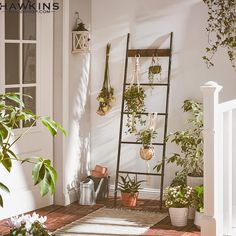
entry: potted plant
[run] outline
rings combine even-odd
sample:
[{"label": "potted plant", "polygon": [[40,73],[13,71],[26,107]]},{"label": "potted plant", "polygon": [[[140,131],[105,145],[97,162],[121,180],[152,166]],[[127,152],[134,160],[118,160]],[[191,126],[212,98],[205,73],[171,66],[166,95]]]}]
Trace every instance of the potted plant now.
[{"label": "potted plant", "polygon": [[[167,164],[171,163],[175,163],[177,166],[181,167],[181,171],[177,172],[177,178],[180,174],[182,177],[186,176],[188,186],[194,186],[203,184],[203,137],[202,133],[203,125],[203,119],[202,104],[198,102],[190,100],[185,100],[182,107],[184,112],[188,112],[192,115],[187,121],[188,126],[185,130],[176,132],[171,134],[167,137],[167,141],[169,140],[177,145],[180,149],[180,153],[175,153],[165,160]],[[163,163],[159,162],[154,168],[159,172]]]},{"label": "potted plant", "polygon": [[204,188],[201,184],[201,186],[196,186],[194,187],[194,191],[193,204],[196,211],[195,216],[194,224],[199,228],[201,228],[201,223],[202,217],[204,210]]},{"label": "potted plant", "polygon": [[[54,191],[57,178],[57,173],[55,169],[51,166],[51,161],[42,157],[38,157],[28,158],[21,159],[15,152],[13,148],[16,143],[23,138],[26,133],[38,122],[41,122],[49,131],[54,137],[59,130],[66,135],[66,133],[59,123],[56,122],[47,116],[40,116],[36,115],[31,111],[25,108],[23,101],[20,99],[20,95],[17,93],[7,93],[5,94],[0,94],[0,160],[1,158],[0,165],[1,166],[6,169],[9,173],[13,170],[12,166],[14,161],[24,163],[26,162],[34,165],[32,172],[32,176],[34,185],[40,184],[40,190],[41,196],[45,196],[49,191],[52,195]],[[14,129],[18,127],[19,122],[24,122],[31,125],[23,131],[19,136],[15,137],[14,134]],[[10,192],[8,188],[4,183],[0,182],[0,191]],[[3,207],[3,199],[0,193],[0,206]]]},{"label": "potted plant", "polygon": [[145,100],[146,95],[144,89],[136,84],[132,84],[125,90],[124,94],[125,106],[125,110],[128,114],[127,115],[127,122],[128,132],[130,133],[134,133],[137,131],[136,128],[137,118],[141,124],[143,123],[142,118],[140,113],[145,111],[144,98]]},{"label": "potted plant", "polygon": [[139,191],[141,188],[141,183],[146,181],[143,180],[139,181],[138,182],[136,178],[131,179],[129,175],[126,175],[126,177],[120,176],[121,180],[122,181],[118,183],[119,185],[119,190],[121,191],[121,195],[122,203],[124,206],[135,207],[137,202]]},{"label": "potted plant", "polygon": [[154,149],[152,145],[152,140],[157,137],[157,132],[154,130],[150,128],[145,128],[137,133],[137,141],[142,143],[142,147],[140,149],[140,157],[144,160],[151,160],[154,155]]},{"label": "potted plant", "polygon": [[165,191],[165,204],[168,209],[169,207],[169,213],[171,221],[172,226],[182,227],[187,225],[188,213],[188,207],[189,207],[191,203],[191,199],[193,192],[192,187],[188,186],[177,186],[173,187],[167,187]]}]

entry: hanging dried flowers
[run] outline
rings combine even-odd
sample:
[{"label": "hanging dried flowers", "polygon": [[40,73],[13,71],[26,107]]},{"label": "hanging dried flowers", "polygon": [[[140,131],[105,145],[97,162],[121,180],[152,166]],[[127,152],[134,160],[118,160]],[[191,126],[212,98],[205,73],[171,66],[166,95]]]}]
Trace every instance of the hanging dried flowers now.
[{"label": "hanging dried flowers", "polygon": [[134,73],[132,81],[130,86],[126,89],[124,93],[125,107],[125,111],[128,112],[127,117],[127,122],[128,132],[130,133],[134,133],[137,131],[136,128],[137,118],[141,124],[143,123],[142,118],[140,113],[144,112],[145,111],[145,107],[144,100],[146,96],[144,89],[139,85],[139,56],[136,56],[135,59],[136,60]]},{"label": "hanging dried flowers", "polygon": [[112,106],[112,101],[113,103],[115,99],[114,96],[114,90],[111,86],[110,82],[109,69],[109,56],[111,44],[109,43],[108,42],[106,49],[106,60],[104,77],[103,86],[97,98],[97,99],[99,102],[99,107],[96,113],[101,116],[102,116],[106,115],[109,110],[110,110]]}]

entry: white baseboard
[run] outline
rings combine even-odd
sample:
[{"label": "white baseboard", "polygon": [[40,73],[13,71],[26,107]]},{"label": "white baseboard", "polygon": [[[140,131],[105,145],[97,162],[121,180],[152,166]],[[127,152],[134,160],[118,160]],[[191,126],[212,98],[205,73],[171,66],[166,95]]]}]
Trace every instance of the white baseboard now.
[{"label": "white baseboard", "polygon": [[[160,196],[160,189],[146,188],[144,188],[139,191],[139,198],[145,199],[158,200],[159,200]],[[116,186],[112,185],[110,187],[110,192],[109,194],[111,197],[114,196],[114,191],[115,187]],[[120,191],[118,191],[118,196],[120,196]]]}]

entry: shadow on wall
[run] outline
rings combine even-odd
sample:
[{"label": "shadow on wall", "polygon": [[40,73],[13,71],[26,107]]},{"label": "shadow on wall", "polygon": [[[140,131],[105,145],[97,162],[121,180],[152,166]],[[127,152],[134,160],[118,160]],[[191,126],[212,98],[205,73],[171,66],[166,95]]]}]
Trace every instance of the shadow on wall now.
[{"label": "shadow on wall", "polygon": [[65,177],[68,193],[72,190],[77,189],[79,181],[83,178],[89,174],[90,166],[90,127],[89,123],[90,119],[89,110],[89,88],[90,54],[77,54],[71,55],[70,68],[70,82],[69,89],[70,93],[69,122],[70,125],[69,130],[68,144],[67,155],[65,162],[66,175]]}]

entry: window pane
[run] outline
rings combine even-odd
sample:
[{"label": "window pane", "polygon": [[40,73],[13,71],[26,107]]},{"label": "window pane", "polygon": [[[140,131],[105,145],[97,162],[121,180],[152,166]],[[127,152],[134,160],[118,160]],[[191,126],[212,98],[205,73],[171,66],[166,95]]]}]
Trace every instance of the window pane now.
[{"label": "window pane", "polygon": [[7,43],[5,45],[5,84],[8,85],[15,84],[19,84],[20,79],[19,78],[19,44]]},{"label": "window pane", "polygon": [[35,83],[36,81],[36,45],[34,44],[23,44],[23,84]]},{"label": "window pane", "polygon": [[[23,13],[23,39],[26,40],[36,40],[36,12],[32,11],[27,11]],[[32,4],[36,3],[36,0],[32,0],[30,1]],[[28,1],[29,0],[24,0],[24,4],[26,5]]]},{"label": "window pane", "polygon": [[[19,88],[6,88],[5,91],[7,93],[17,93],[15,92],[19,93],[20,92]],[[6,100],[6,105],[17,107],[19,107],[19,105],[15,102],[11,100]],[[20,123],[18,121],[14,126],[14,128],[18,128],[20,127]]]},{"label": "window pane", "polygon": [[[23,96],[23,100],[25,105],[25,108],[30,110],[34,113],[36,113],[36,87],[26,87],[24,88],[23,89],[23,93],[24,95],[28,95],[31,97],[25,96]],[[32,125],[32,122],[25,122],[23,125],[23,127],[28,127]]]},{"label": "window pane", "polygon": [[[15,11],[13,10],[11,11],[6,11],[5,14],[5,39],[19,39],[19,26],[20,22],[19,18],[20,14],[19,11]],[[13,3],[15,6],[19,4],[20,1],[18,0],[5,0],[5,5],[9,6],[8,7],[8,9]]]}]

